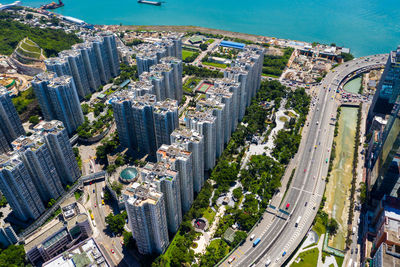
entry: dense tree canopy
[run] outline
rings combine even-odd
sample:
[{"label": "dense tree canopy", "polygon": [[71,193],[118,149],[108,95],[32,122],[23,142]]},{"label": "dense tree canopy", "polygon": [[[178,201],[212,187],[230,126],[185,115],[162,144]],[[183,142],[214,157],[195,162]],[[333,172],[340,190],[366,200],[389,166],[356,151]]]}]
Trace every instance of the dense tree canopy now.
[{"label": "dense tree canopy", "polygon": [[59,52],[70,48],[72,45],[82,41],[74,34],[67,34],[63,29],[56,30],[47,28],[43,29],[36,27],[32,27],[13,20],[9,18],[4,19],[4,16],[0,16],[0,54],[10,55],[13,52],[19,42],[26,37],[27,37],[39,45],[44,51],[47,57],[57,56]]},{"label": "dense tree canopy", "polygon": [[10,245],[9,247],[4,250],[1,251],[0,256],[0,266],[17,267],[24,266],[28,265],[25,259],[25,251],[23,245]]}]

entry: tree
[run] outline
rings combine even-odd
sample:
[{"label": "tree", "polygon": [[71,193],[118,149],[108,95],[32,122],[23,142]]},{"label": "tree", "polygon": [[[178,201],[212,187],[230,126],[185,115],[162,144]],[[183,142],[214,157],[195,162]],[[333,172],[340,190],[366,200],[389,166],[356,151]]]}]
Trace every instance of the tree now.
[{"label": "tree", "polygon": [[111,185],[112,190],[114,190],[118,196],[119,194],[120,196],[123,186],[122,184],[116,181],[114,181]]},{"label": "tree", "polygon": [[35,116],[31,116],[29,119],[29,122],[34,125],[38,124],[40,120],[39,121],[39,116],[37,115],[33,115]]},{"label": "tree", "polygon": [[233,197],[237,200],[239,200],[243,194],[242,192],[242,188],[240,187],[236,188],[233,190]]},{"label": "tree", "polygon": [[201,45],[199,46],[202,51],[203,51],[207,50],[208,46],[206,43],[201,43],[203,44],[199,44]]},{"label": "tree", "polygon": [[47,203],[48,208],[52,207],[56,202],[56,200],[52,198],[52,199],[49,200],[48,205]]},{"label": "tree", "polygon": [[245,239],[246,239],[247,235],[246,232],[242,231],[236,231],[235,233],[234,240],[231,245],[232,247],[236,247],[239,244]]},{"label": "tree", "polygon": [[330,218],[327,227],[328,232],[332,235],[335,235],[336,234],[339,227],[339,226],[337,222],[334,218]]},{"label": "tree", "polygon": [[342,52],[341,55],[344,61],[345,62],[349,61],[355,58],[354,57],[351,53],[346,53]]},{"label": "tree", "polygon": [[89,112],[89,105],[85,103],[81,105],[82,111],[84,115],[87,115]]},{"label": "tree", "polygon": [[0,207],[5,207],[7,204],[8,203],[4,195],[1,195],[0,200]]},{"label": "tree", "polygon": [[9,247],[4,250],[0,253],[0,266],[10,266],[14,267],[21,266],[26,266],[27,264],[25,255],[25,251],[23,245],[10,245]]},{"label": "tree", "polygon": [[123,234],[123,238],[124,246],[128,248],[133,248],[135,246],[135,242],[133,238],[132,232],[130,232],[124,231]]},{"label": "tree", "polygon": [[125,225],[125,221],[127,217],[127,216],[126,212],[121,213],[116,215],[114,215],[111,213],[105,218],[105,222],[106,222],[110,230],[114,233],[118,234],[122,234]]},{"label": "tree", "polygon": [[29,13],[24,17],[28,20],[29,20],[33,18],[33,15],[30,13]]}]

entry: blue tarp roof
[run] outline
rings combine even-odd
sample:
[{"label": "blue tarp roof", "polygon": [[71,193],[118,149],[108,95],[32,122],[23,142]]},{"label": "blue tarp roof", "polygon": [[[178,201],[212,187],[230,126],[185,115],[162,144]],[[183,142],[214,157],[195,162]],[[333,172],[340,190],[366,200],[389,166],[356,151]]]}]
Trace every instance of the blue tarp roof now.
[{"label": "blue tarp roof", "polygon": [[221,41],[220,46],[235,48],[242,49],[246,46],[244,45],[246,44],[234,42],[230,41]]}]

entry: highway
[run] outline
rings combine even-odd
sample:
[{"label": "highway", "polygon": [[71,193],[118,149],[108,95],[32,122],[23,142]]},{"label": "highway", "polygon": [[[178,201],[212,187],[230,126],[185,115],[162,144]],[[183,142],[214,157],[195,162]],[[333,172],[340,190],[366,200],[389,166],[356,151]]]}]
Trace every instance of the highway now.
[{"label": "highway", "polygon": [[[292,182],[283,202],[282,199],[286,186],[282,184],[282,190],[274,196],[271,202],[271,207],[267,209],[258,225],[249,235],[254,234],[262,240],[254,249],[249,239],[232,254],[221,266],[228,266],[228,260],[232,257],[236,257],[231,266],[265,266],[266,261],[271,261],[271,266],[281,266],[296,248],[310,228],[317,212],[325,187],[325,179],[328,169],[327,160],[330,156],[330,150],[333,140],[334,120],[339,103],[336,92],[344,79],[351,73],[373,66],[380,66],[386,63],[387,55],[377,55],[355,59],[340,65],[328,73],[316,90],[317,96],[313,98],[309,116],[302,134],[302,140],[297,154],[292,163],[296,169]],[[300,218],[299,224],[296,228],[295,223]],[[288,202],[290,206],[286,209]]]}]

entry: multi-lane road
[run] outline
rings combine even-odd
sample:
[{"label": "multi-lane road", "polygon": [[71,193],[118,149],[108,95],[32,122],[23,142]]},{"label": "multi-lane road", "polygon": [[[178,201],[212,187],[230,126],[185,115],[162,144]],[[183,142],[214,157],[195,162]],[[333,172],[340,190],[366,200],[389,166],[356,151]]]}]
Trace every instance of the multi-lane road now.
[{"label": "multi-lane road", "polygon": [[[299,150],[294,163],[296,170],[291,184],[285,198],[281,201],[283,196],[282,192],[274,196],[270,204],[277,204],[267,209],[263,218],[251,233],[260,238],[261,242],[254,248],[249,239],[232,254],[235,259],[232,263],[233,266],[264,266],[268,261],[273,266],[279,266],[283,264],[299,244],[311,226],[319,207],[325,188],[325,179],[328,169],[328,160],[330,156],[330,150],[333,140],[334,120],[339,102],[336,98],[336,90],[341,86],[341,82],[351,73],[364,69],[385,64],[388,55],[376,55],[360,58],[342,64],[329,72],[318,87],[317,95],[313,100],[312,109],[308,118]],[[223,264],[227,267],[230,256]],[[297,220],[299,224],[295,225]]]}]

